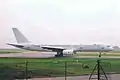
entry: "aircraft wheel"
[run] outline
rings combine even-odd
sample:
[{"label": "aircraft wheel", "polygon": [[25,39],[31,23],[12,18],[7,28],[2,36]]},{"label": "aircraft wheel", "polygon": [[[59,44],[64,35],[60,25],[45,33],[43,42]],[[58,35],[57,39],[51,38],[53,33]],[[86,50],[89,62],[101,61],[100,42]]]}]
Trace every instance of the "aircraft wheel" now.
[{"label": "aircraft wheel", "polygon": [[62,54],[56,54],[55,57],[62,57],[64,55]]}]

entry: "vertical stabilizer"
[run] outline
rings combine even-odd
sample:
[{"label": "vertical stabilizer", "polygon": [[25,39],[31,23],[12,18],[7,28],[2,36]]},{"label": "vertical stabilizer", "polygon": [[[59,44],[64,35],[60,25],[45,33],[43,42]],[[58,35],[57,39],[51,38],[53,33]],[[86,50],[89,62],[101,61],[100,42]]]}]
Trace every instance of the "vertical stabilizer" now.
[{"label": "vertical stabilizer", "polygon": [[29,42],[25,36],[16,28],[12,28],[13,31],[16,39],[17,41],[17,43],[29,43]]}]

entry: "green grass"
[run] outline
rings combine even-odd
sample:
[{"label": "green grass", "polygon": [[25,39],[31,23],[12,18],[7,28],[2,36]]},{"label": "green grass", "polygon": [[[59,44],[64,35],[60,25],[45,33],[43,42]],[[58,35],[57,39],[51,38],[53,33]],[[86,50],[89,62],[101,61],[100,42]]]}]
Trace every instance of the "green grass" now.
[{"label": "green grass", "polygon": [[[75,55],[80,56],[98,56],[100,54],[96,52],[80,52]],[[110,52],[108,53],[102,53],[101,56],[120,56],[120,53]]]},{"label": "green grass", "polygon": [[[8,75],[14,76],[15,78],[15,76],[21,78],[21,77],[25,77],[26,73],[26,65],[27,65],[27,74],[30,78],[30,76],[33,77],[39,76],[40,77],[48,77],[50,76],[55,77],[60,76],[64,76],[65,72],[65,61],[67,61],[66,66],[67,72],[67,76],[73,76],[89,74],[91,73],[96,63],[96,59],[85,59],[81,58],[83,59],[77,58],[57,58],[41,59],[34,59],[18,58],[1,58],[0,61],[0,79],[3,75],[4,76],[10,77]],[[106,72],[109,73],[120,73],[120,59],[102,59],[101,64]],[[26,60],[28,63],[26,64]]]},{"label": "green grass", "polygon": [[[0,58],[0,79],[5,80],[11,79],[14,78],[25,78],[27,74],[28,77],[47,77],[51,76],[54,77],[61,76],[65,76],[65,62],[67,62],[66,66],[67,72],[67,76],[75,76],[89,74],[91,73],[96,63],[96,58],[91,59],[89,58],[81,58],[83,59],[77,58],[67,58],[63,57],[65,58],[49,58],[39,59],[23,58]],[[102,59],[101,64],[106,72],[109,73],[120,73],[120,59]],[[23,51],[21,50],[0,50],[0,53],[17,53]],[[76,55],[83,56],[98,56],[98,54],[94,53],[90,52],[92,53],[79,53]],[[120,54],[115,54],[112,52],[110,52],[114,54],[102,54],[102,56],[120,56]],[[29,63],[26,63],[27,62]]]},{"label": "green grass", "polygon": [[17,53],[24,52],[26,50],[16,49],[0,49],[0,54],[13,53]]}]

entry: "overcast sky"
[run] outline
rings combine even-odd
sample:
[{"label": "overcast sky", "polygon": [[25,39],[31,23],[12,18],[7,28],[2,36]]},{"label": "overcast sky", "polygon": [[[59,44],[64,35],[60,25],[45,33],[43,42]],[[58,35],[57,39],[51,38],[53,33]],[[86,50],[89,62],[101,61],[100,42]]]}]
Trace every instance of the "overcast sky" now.
[{"label": "overcast sky", "polygon": [[0,0],[0,48],[10,47],[11,46],[6,46],[6,43],[15,43],[16,41],[12,32],[11,28],[14,27],[18,28],[28,39],[34,43],[43,44],[90,44],[99,43],[103,44],[120,45],[120,0]]}]

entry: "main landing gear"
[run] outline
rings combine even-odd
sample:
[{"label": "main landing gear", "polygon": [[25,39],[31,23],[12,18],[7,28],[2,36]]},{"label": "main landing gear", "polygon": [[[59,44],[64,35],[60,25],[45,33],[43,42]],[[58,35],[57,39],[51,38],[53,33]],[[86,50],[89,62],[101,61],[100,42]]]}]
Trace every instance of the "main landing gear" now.
[{"label": "main landing gear", "polygon": [[63,57],[63,53],[61,52],[56,52],[58,53],[54,56],[57,57]]}]

